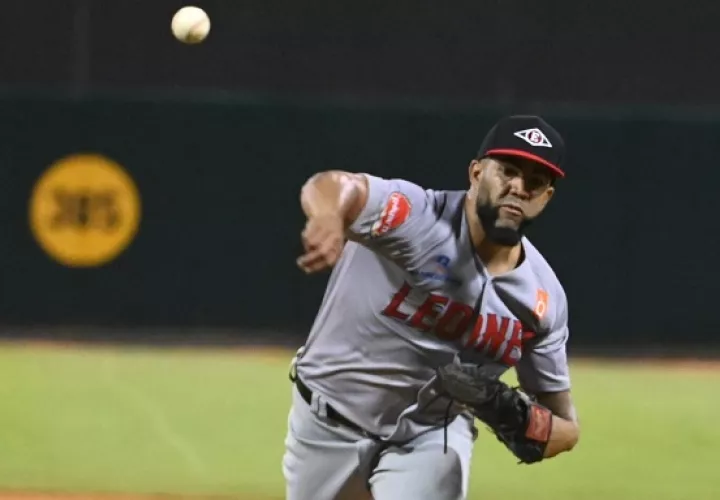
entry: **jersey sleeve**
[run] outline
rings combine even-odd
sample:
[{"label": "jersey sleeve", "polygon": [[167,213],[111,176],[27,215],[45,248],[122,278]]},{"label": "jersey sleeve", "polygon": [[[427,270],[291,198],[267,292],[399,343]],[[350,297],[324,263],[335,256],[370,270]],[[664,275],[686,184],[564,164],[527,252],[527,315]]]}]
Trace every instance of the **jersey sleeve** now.
[{"label": "jersey sleeve", "polygon": [[349,229],[349,238],[395,261],[404,267],[412,267],[413,262],[426,250],[433,247],[434,233],[432,229],[437,220],[431,195],[423,188],[411,182],[400,179],[385,179],[367,174],[363,174],[368,180],[368,197],[364,208]]},{"label": "jersey sleeve", "polygon": [[519,384],[528,393],[553,392],[565,391],[570,389],[570,379],[566,348],[569,335],[567,299],[563,297],[549,333],[531,340],[523,349],[523,354],[516,367]]}]

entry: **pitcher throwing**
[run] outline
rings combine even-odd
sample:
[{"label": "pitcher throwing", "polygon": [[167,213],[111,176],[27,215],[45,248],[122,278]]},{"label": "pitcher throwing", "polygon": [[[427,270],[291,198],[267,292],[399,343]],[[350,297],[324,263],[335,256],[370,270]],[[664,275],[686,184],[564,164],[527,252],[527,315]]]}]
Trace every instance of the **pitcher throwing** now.
[{"label": "pitcher throwing", "polygon": [[[442,191],[426,189],[405,180],[336,171],[321,172],[308,180],[301,191],[301,205],[308,219],[302,235],[305,252],[297,263],[307,274],[333,268],[322,304],[307,340],[293,362],[291,377],[294,383],[283,464],[288,500],[397,499],[457,500],[467,498],[472,447],[476,438],[475,417],[491,430],[522,463],[535,463],[572,449],[578,441],[579,427],[571,397],[566,347],[569,332],[566,295],[553,270],[523,232],[551,200],[557,179],[563,177],[564,142],[558,132],[538,116],[508,116],[497,123],[485,137],[477,157],[470,162],[468,191]],[[510,388],[498,378],[511,367],[516,370],[521,389]]]}]

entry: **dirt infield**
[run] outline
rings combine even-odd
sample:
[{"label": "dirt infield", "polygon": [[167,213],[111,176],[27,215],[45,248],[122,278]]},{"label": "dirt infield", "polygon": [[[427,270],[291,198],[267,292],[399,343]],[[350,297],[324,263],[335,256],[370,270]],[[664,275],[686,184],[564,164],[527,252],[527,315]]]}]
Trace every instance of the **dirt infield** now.
[{"label": "dirt infield", "polygon": [[296,353],[293,349],[276,346],[245,346],[231,345],[227,346],[205,345],[163,345],[98,342],[36,340],[24,341],[0,339],[0,347],[4,346],[13,348],[26,349],[66,351],[111,351],[120,349],[125,351],[142,350],[156,350],[183,355],[209,354],[250,356],[257,359],[278,360],[285,361]]},{"label": "dirt infield", "polygon": [[[177,345],[173,344],[163,345],[99,342],[89,342],[66,340],[33,340],[25,341],[0,339],[0,346],[17,348],[80,351],[103,351],[120,349],[128,351],[137,350],[158,350],[179,355],[234,355],[264,360],[286,362],[296,351],[286,347],[267,345]],[[571,362],[587,365],[615,365],[627,367],[643,367],[652,368],[663,367],[676,369],[705,371],[710,370],[720,370],[720,351],[717,357],[707,357],[705,352],[703,357],[681,356],[668,356],[648,354],[630,355],[626,353],[620,356],[579,354],[572,357]]]},{"label": "dirt infield", "polygon": [[[102,351],[122,349],[127,351],[157,349],[179,356],[227,356],[250,357],[256,360],[285,363],[295,354],[295,350],[286,347],[267,345],[229,345],[225,346],[209,345],[166,345],[118,344],[98,342],[35,340],[23,341],[0,339],[0,345],[17,348],[77,351]],[[585,366],[611,367],[616,366],[625,369],[663,369],[688,373],[720,374],[720,352],[718,356],[704,357],[700,356],[696,357],[680,356],[676,357],[647,354],[612,356],[614,355],[574,355],[570,363]],[[0,500],[5,500],[5,496],[0,493]]]},{"label": "dirt infield", "polygon": [[281,498],[255,494],[233,495],[217,495],[213,496],[201,495],[184,495],[162,494],[149,495],[135,494],[93,493],[76,494],[57,492],[0,492],[0,500],[281,500]]},{"label": "dirt infield", "polygon": [[652,358],[647,358],[609,359],[599,358],[579,358],[574,361],[585,366],[617,366],[625,369],[629,368],[642,369],[666,369],[672,371],[681,371],[689,373],[720,373],[720,360],[681,358],[676,359]]}]

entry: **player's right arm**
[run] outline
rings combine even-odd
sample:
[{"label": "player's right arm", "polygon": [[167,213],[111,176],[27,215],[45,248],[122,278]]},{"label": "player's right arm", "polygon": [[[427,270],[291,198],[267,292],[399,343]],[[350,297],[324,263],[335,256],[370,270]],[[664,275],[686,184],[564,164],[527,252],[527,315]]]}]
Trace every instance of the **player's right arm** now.
[{"label": "player's right arm", "polygon": [[307,218],[306,224],[301,236],[305,253],[297,261],[298,266],[306,273],[318,272],[333,266],[339,258],[346,238],[346,232],[356,219],[366,204],[368,196],[368,181],[363,175],[340,171],[327,171],[313,175],[302,187],[300,199],[302,208]]},{"label": "player's right arm", "polygon": [[298,266],[307,273],[317,272],[333,266],[340,257],[346,239],[357,241],[405,265],[409,264],[428,237],[430,227],[438,220],[433,215],[426,191],[416,184],[400,179],[384,179],[372,175],[339,171],[327,171],[313,175],[303,186],[301,192],[301,205],[307,219],[302,235],[304,253],[297,261]]}]

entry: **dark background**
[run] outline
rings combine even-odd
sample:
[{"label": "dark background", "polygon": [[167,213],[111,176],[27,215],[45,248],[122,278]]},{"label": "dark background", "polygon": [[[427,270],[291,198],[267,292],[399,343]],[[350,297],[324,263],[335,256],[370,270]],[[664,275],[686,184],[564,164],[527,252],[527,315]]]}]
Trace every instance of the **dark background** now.
[{"label": "dark background", "polygon": [[324,98],[335,95],[406,100],[412,98],[446,101],[481,101],[503,106],[524,105],[536,101],[579,104],[688,104],[702,107],[719,104],[720,73],[717,62],[720,51],[720,4],[711,0],[695,0],[691,2],[558,0],[539,2],[528,0],[457,0],[445,3],[423,0],[365,1],[329,0],[198,1],[213,20],[212,36],[202,45],[188,49],[169,36],[170,17],[185,2],[164,0],[43,0],[6,0],[0,25],[5,42],[0,55],[3,83],[22,86],[33,85],[88,89],[170,89],[188,91],[213,89],[231,92],[310,94]]},{"label": "dark background", "polygon": [[[720,121],[719,4],[710,1],[678,2],[502,1],[446,3],[402,0],[392,2],[198,1],[213,21],[211,36],[200,46],[185,46],[171,38],[170,17],[183,2],[6,0],[0,23],[0,134],[0,227],[2,231],[0,319],[5,336],[179,338],[185,341],[262,341],[270,338],[295,345],[303,341],[323,293],[326,276],[307,277],[294,267],[303,220],[298,201],[299,186],[315,171],[330,168],[367,171],[387,177],[405,177],[428,187],[464,189],[467,165],[488,128],[506,112],[541,113],[563,133],[569,148],[568,176],[559,186],[558,195],[529,235],[555,268],[569,295],[573,349],[651,350],[712,352],[720,343],[714,305],[718,301],[716,260],[720,247],[716,226]],[[28,195],[41,172],[60,157],[85,150],[101,153],[123,164],[140,188],[144,214],[138,237],[121,257],[101,268],[69,269],[48,258],[34,241],[27,222]]]}]

